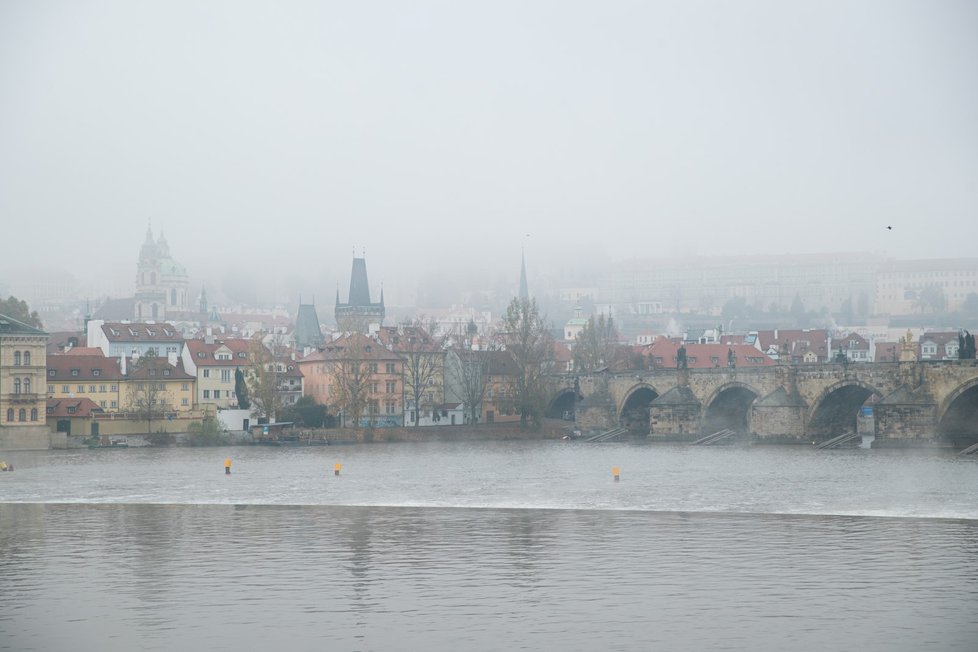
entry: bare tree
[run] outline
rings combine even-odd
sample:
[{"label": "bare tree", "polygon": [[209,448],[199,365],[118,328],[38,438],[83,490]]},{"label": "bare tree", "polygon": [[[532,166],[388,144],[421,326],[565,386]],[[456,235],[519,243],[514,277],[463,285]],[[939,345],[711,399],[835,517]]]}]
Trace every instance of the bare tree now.
[{"label": "bare tree", "polygon": [[433,414],[442,401],[444,390],[444,361],[443,338],[435,336],[437,325],[431,321],[425,321],[423,316],[412,321],[408,321],[397,327],[395,332],[386,334],[390,348],[402,358],[404,391],[406,397],[415,413],[414,425],[418,426],[421,422],[421,414],[430,412]]},{"label": "bare tree", "polygon": [[514,298],[509,305],[503,321],[503,325],[506,349],[510,352],[519,368],[515,385],[515,402],[520,415],[521,429],[525,430],[531,426],[535,429],[540,427],[545,407],[544,387],[542,377],[545,365],[553,358],[553,339],[544,319],[540,314],[535,300]]},{"label": "bare tree", "polygon": [[573,353],[574,369],[580,373],[590,373],[606,366],[611,366],[617,361],[619,352],[619,337],[613,318],[601,314],[597,318],[590,316],[583,329],[576,335]]},{"label": "bare tree", "polygon": [[257,336],[250,341],[248,349],[249,363],[247,374],[250,401],[258,415],[265,418],[270,422],[281,408],[281,396],[279,392],[280,376],[274,354],[263,343],[260,337]]},{"label": "bare tree", "polygon": [[491,350],[475,350],[463,348],[455,348],[446,353],[446,380],[454,397],[464,405],[467,423],[478,423],[480,416],[480,407],[485,397],[489,383],[491,367]]},{"label": "bare tree", "polygon": [[[358,333],[353,333],[332,344],[327,354],[332,358],[328,363],[331,367],[333,380],[334,409],[341,410],[345,421],[352,422],[354,427],[359,427],[364,413],[370,414],[370,386],[372,374],[366,356],[365,345],[366,337]],[[372,426],[373,414],[370,418]]]},{"label": "bare tree", "polygon": [[154,349],[150,349],[139,360],[133,362],[133,368],[129,371],[128,396],[128,412],[147,422],[147,434],[153,434],[152,425],[154,421],[162,420],[170,408],[162,372],[163,367],[168,366],[165,359],[159,358]]}]

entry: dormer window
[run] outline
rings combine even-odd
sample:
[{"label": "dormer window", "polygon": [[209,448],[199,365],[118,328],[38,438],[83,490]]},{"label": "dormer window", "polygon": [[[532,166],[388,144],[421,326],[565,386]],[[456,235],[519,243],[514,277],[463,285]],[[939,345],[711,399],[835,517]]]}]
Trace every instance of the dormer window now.
[{"label": "dormer window", "polygon": [[150,369],[149,371],[149,375],[151,376],[155,376],[157,375],[156,371],[158,371],[155,369]]},{"label": "dormer window", "polygon": [[74,406],[69,406],[67,409],[67,413],[70,414],[74,414],[76,411],[76,407]]},{"label": "dormer window", "polygon": [[147,334],[152,337],[155,337],[155,331],[148,329],[147,330]]},{"label": "dormer window", "polygon": [[166,337],[172,337],[172,332],[167,329],[163,329],[163,332]]},{"label": "dormer window", "polygon": [[79,376],[80,370],[78,369],[71,369],[71,376],[75,377]]},{"label": "dormer window", "polygon": [[51,377],[55,377],[56,375],[56,370],[52,369],[49,369],[48,372],[48,376]]},{"label": "dormer window", "polygon": [[131,328],[128,328],[129,332],[132,337],[138,337],[138,333],[136,331]]},{"label": "dormer window", "polygon": [[239,358],[246,358],[246,353],[242,351],[243,352],[238,352],[238,354],[237,354]]},{"label": "dormer window", "polygon": [[206,356],[205,352],[201,351],[198,351],[197,356],[197,357],[202,359],[206,357]]},{"label": "dormer window", "polygon": [[92,369],[92,376],[100,376],[101,369]]},{"label": "dormer window", "polygon": [[170,370],[168,369],[164,369],[163,371],[163,375],[166,376],[170,376]]}]

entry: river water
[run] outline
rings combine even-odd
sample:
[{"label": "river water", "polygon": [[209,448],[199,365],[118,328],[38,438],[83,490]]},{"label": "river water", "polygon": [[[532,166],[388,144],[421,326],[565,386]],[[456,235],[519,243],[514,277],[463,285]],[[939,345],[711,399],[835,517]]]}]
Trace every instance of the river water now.
[{"label": "river water", "polygon": [[[0,474],[0,650],[385,650],[786,650],[978,650],[978,461],[940,452],[871,450],[819,451],[796,447],[707,448],[664,445],[488,442],[372,445],[313,448],[140,449],[3,454],[17,471]],[[232,475],[224,475],[224,457],[232,457]],[[612,482],[613,466],[621,468],[621,482]]]}]

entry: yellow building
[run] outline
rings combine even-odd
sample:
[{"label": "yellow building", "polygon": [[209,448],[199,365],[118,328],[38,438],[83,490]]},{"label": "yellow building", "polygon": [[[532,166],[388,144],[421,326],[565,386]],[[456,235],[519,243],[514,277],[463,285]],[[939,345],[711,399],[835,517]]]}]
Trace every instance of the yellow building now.
[{"label": "yellow building", "polygon": [[46,407],[44,388],[44,373],[48,333],[6,316],[0,314],[0,448],[49,448],[51,443],[45,419]]},{"label": "yellow building", "polygon": [[119,385],[121,410],[132,413],[158,410],[160,414],[189,412],[193,409],[196,389],[195,377],[185,371],[182,360],[178,359],[168,361],[165,357],[145,356],[128,363],[129,370]]},{"label": "yellow building", "polygon": [[107,358],[100,354],[77,354],[67,353],[47,357],[47,398],[56,399],[73,399],[88,398],[105,412],[118,412],[125,408],[125,398],[121,391],[121,384],[124,379],[119,360],[115,358]]}]

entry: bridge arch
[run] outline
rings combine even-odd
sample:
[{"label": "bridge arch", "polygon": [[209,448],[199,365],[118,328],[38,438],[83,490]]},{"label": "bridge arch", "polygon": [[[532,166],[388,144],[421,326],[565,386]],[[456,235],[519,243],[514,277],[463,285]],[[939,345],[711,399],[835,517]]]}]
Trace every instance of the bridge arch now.
[{"label": "bridge arch", "polygon": [[836,382],[823,390],[810,408],[807,423],[807,432],[816,441],[827,439],[848,432],[855,432],[860,408],[872,395],[881,396],[881,394],[875,387],[857,379],[851,378]]},{"label": "bridge arch", "polygon": [[573,387],[566,387],[559,390],[550,401],[544,415],[549,418],[560,419],[566,418],[573,420],[575,416],[575,412],[577,400],[577,393]]},{"label": "bridge arch", "polygon": [[619,424],[629,429],[631,433],[646,435],[650,432],[650,410],[651,402],[660,395],[653,386],[646,383],[638,383],[630,388],[626,393],[618,413]]},{"label": "bridge arch", "polygon": [[960,385],[947,395],[939,407],[937,418],[937,435],[940,439],[952,442],[955,446],[963,448],[978,442],[978,378],[974,378]]},{"label": "bridge arch", "polygon": [[760,397],[760,393],[748,384],[737,381],[731,381],[720,386],[713,392],[704,404],[704,410],[701,428],[702,432],[710,433],[725,429],[733,430],[739,433],[748,433],[751,429],[750,424],[751,408],[755,400]]}]

